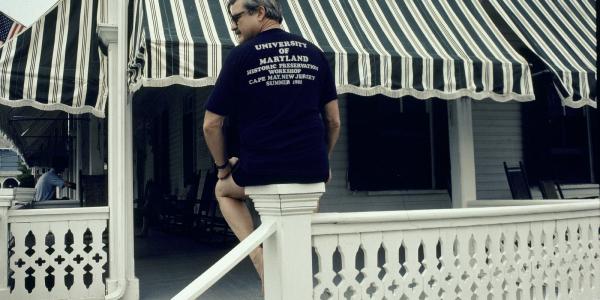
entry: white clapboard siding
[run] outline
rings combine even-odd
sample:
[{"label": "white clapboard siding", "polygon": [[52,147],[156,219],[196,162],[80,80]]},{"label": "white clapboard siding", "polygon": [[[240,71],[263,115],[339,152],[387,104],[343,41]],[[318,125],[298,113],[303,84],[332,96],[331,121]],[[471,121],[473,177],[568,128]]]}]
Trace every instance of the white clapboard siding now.
[{"label": "white clapboard siding", "polygon": [[512,166],[523,160],[521,119],[520,104],[516,102],[499,103],[488,100],[482,101],[473,101],[472,109],[476,175],[477,199],[512,199],[503,166],[504,160]]},{"label": "white clapboard siding", "polygon": [[448,208],[451,207],[451,202],[447,191],[404,191],[385,193],[354,192],[347,189],[348,151],[348,130],[346,116],[346,98],[341,94],[339,101],[340,112],[342,124],[340,137],[332,155],[331,166],[333,179],[326,187],[326,191],[320,203],[320,212],[327,212],[375,211],[395,210],[420,209]]}]

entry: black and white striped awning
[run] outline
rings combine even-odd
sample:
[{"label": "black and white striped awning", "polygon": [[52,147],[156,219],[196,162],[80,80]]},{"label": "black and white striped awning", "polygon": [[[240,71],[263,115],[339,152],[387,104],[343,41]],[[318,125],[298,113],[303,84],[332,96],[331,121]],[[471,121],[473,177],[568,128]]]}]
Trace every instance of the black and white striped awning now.
[{"label": "black and white striped awning", "polygon": [[7,105],[13,107],[31,106],[41,110],[59,110],[71,113],[90,113],[103,118],[107,97],[107,89],[106,74],[107,70],[106,57],[99,52],[96,25],[99,19],[105,17],[105,10],[98,4],[100,0],[62,0],[45,15],[26,30],[0,47],[0,105]]},{"label": "black and white striped awning", "polygon": [[[411,0],[346,0],[328,1],[306,0],[282,1],[284,9],[284,29],[303,36],[320,47],[326,54],[333,68],[339,93],[349,92],[362,95],[384,94],[393,97],[412,96],[423,99],[433,97],[451,99],[466,96],[476,99],[491,98],[498,101],[515,100],[523,101],[534,99],[529,65],[505,40],[484,11],[478,0],[417,1]],[[229,29],[230,21],[224,0],[191,0],[169,1],[139,0],[138,12],[134,14],[130,54],[130,86],[133,91],[143,86],[156,87],[178,84],[193,86],[214,85],[224,59],[235,44],[235,37]]]},{"label": "black and white striped awning", "polygon": [[492,5],[518,36],[547,66],[554,76],[554,83],[565,105],[576,108],[588,105],[597,108],[596,31],[596,13],[594,0],[545,0],[541,1],[527,0],[492,0]]}]

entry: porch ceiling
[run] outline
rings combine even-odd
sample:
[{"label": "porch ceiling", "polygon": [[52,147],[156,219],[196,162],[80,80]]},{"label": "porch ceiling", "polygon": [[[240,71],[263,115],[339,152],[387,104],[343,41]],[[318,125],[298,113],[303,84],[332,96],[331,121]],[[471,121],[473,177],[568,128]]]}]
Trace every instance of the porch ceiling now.
[{"label": "porch ceiling", "polygon": [[69,114],[58,111],[42,111],[29,107],[14,108],[0,105],[0,130],[4,132],[10,141],[15,145],[25,161],[31,166],[49,166],[53,155],[67,155],[67,146],[65,143],[68,139],[66,128],[66,121]]}]

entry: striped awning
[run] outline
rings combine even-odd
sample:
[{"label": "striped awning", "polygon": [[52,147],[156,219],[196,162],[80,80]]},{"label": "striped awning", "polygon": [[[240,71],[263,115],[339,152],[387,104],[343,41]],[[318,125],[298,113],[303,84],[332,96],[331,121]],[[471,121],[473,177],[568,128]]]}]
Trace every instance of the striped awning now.
[{"label": "striped awning", "polygon": [[546,65],[549,70],[553,73],[554,83],[565,105],[576,108],[588,105],[597,108],[597,104],[596,33],[596,4],[594,0],[545,0],[541,1],[527,0],[492,0],[492,5],[529,49],[535,53]]},{"label": "striped awning", "polygon": [[[334,71],[338,92],[365,95],[383,94],[393,97],[411,96],[422,99],[433,97],[452,99],[465,96],[476,99],[491,98],[497,101],[534,99],[529,64],[510,46],[490,20],[478,0],[449,0],[439,1],[405,0],[287,0],[282,2],[284,9],[284,30],[304,36],[325,52]],[[133,22],[130,55],[130,87],[133,92],[143,86],[156,87],[178,84],[193,86],[214,85],[226,55],[236,44],[234,34],[229,30],[230,20],[224,0],[191,0],[169,1],[139,0]]]},{"label": "striped awning", "polygon": [[106,74],[107,70],[106,57],[100,53],[96,31],[96,25],[99,19],[105,15],[105,10],[98,7],[99,0],[62,0],[45,15],[30,27],[0,47],[0,105],[7,105],[13,107],[31,106],[41,110],[58,110],[70,113],[90,113],[103,118],[107,97],[107,89]]}]

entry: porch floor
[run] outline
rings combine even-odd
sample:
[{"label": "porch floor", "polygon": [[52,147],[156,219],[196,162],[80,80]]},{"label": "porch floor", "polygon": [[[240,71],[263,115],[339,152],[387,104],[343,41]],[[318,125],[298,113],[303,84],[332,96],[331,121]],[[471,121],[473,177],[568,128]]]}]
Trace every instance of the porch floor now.
[{"label": "porch floor", "polygon": [[[152,230],[147,238],[135,237],[135,259],[136,275],[139,279],[140,287],[140,298],[144,300],[161,300],[170,299],[235,246],[236,242],[201,241],[185,235],[169,234],[156,230]],[[234,299],[262,299],[260,291],[260,282],[250,260],[246,258],[237,266],[204,294],[201,299],[215,300]]]}]

